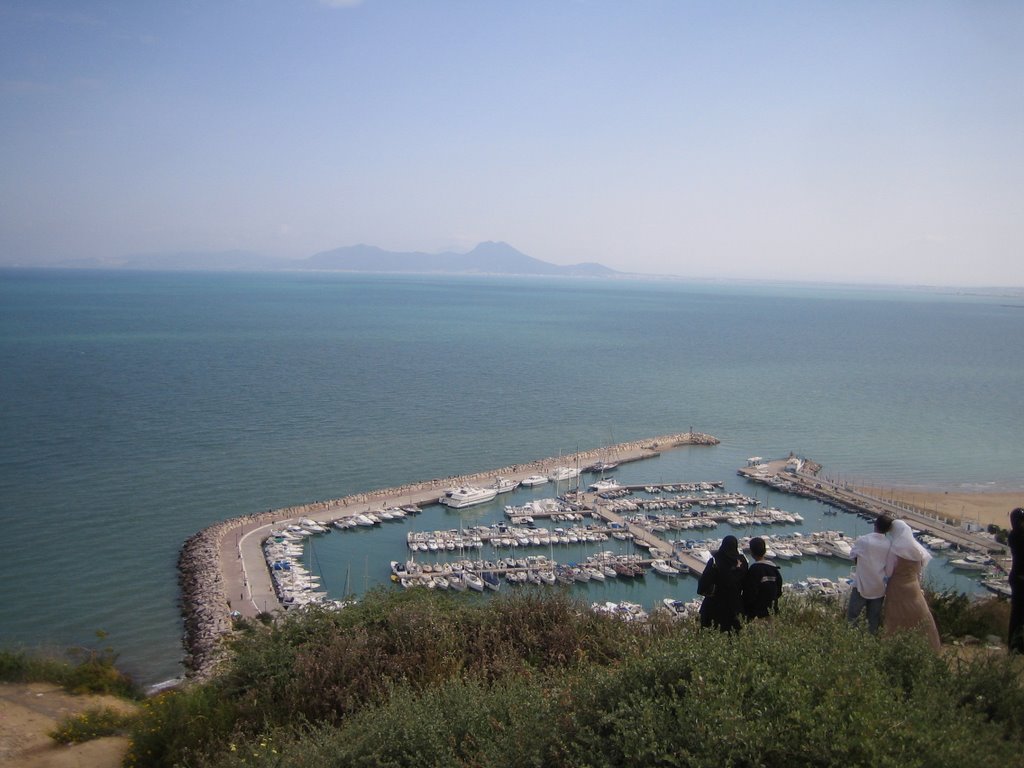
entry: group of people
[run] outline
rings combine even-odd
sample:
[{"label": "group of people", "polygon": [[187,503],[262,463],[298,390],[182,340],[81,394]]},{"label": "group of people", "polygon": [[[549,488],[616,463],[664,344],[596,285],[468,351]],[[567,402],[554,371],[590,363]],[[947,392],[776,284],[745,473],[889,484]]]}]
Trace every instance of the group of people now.
[{"label": "group of people", "polygon": [[874,531],[857,538],[851,550],[855,563],[853,583],[847,608],[847,619],[852,624],[859,622],[862,615],[866,615],[868,630],[875,635],[880,627],[885,635],[908,630],[921,632],[934,650],[939,650],[941,642],[936,624],[926,601],[921,584],[921,576],[932,556],[916,539],[910,526],[903,520],[894,520],[885,514],[875,519]]},{"label": "group of people", "polygon": [[[927,604],[921,584],[921,576],[932,556],[916,539],[910,526],[904,521],[881,515],[875,519],[873,531],[858,538],[851,549],[855,564],[852,587],[847,608],[847,620],[854,625],[866,618],[868,631],[875,635],[880,629],[884,635],[905,631],[919,631],[936,651],[941,643],[936,623]],[[749,546],[754,561],[751,565],[739,551],[737,537],[728,535],[707,564],[698,582],[698,592],[703,598],[700,610],[701,625],[727,632],[740,630],[742,616],[749,620],[767,617],[777,610],[783,582],[780,569],[765,558],[766,544],[760,537],[751,539]],[[1009,575],[1011,590],[1011,611],[1007,644],[1011,653],[1024,653],[1024,507],[1011,511],[1008,542],[1012,560]]]},{"label": "group of people", "polygon": [[704,597],[700,609],[701,627],[713,626],[723,631],[734,631],[740,629],[740,615],[749,620],[769,617],[772,612],[777,613],[783,582],[780,569],[765,558],[767,546],[761,537],[752,538],[748,546],[755,561],[750,565],[739,551],[737,537],[728,535],[708,562],[699,580],[698,593]]}]

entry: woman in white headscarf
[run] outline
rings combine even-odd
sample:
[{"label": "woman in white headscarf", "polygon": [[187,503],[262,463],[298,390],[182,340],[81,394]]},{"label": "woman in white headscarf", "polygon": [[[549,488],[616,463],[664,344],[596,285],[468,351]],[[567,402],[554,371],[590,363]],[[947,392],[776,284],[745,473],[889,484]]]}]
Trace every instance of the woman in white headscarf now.
[{"label": "woman in white headscarf", "polygon": [[927,605],[921,585],[921,576],[931,557],[930,553],[916,540],[909,525],[901,520],[895,520],[888,535],[893,539],[890,554],[891,575],[887,584],[884,603],[883,634],[888,635],[902,631],[914,630],[923,633],[934,649],[939,651],[941,643],[934,619]]}]

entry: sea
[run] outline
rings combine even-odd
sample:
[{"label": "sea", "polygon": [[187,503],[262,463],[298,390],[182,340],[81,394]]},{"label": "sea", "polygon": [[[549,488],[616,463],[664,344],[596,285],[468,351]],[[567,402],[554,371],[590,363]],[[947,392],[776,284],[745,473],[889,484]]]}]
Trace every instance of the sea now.
[{"label": "sea", "polygon": [[[767,492],[735,475],[749,456],[813,458],[832,477],[865,484],[955,490],[1024,490],[1024,297],[902,288],[649,280],[314,273],[185,273],[26,269],[0,271],[0,501],[7,544],[0,565],[6,597],[0,601],[0,647],[11,649],[113,649],[124,668],[147,685],[181,675],[183,650],[176,562],[183,541],[205,526],[234,516],[418,481],[472,473],[692,429],[719,437],[719,446],[681,448],[616,470],[616,480],[631,483],[714,481],[805,516],[805,523],[768,533],[833,529],[863,534],[869,523],[853,515],[830,516],[821,504]],[[336,597],[390,586],[388,560],[407,558],[406,533],[500,520],[504,504],[554,495],[550,485],[458,513],[431,505],[419,516],[365,531],[327,533],[308,544],[305,559]],[[696,594],[693,578],[662,579],[651,574],[639,584],[580,585],[579,595],[588,602],[628,599],[651,607],[665,597],[687,600]],[[849,564],[809,561],[782,564],[785,579],[849,574]],[[935,559],[928,573],[938,584],[971,592],[978,585]],[[561,562],[582,559],[598,545],[549,553]]]}]

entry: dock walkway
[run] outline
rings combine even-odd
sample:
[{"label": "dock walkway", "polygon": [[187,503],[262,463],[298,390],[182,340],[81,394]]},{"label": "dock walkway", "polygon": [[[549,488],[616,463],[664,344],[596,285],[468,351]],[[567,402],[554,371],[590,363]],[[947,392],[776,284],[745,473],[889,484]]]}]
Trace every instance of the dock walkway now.
[{"label": "dock walkway", "polygon": [[914,509],[863,493],[847,485],[830,481],[806,470],[791,472],[782,471],[780,462],[773,462],[763,467],[746,467],[736,470],[738,474],[755,482],[764,483],[777,490],[819,500],[847,511],[874,516],[885,514],[906,520],[916,530],[944,539],[959,548],[979,553],[989,554],[1003,552],[1004,548],[987,535],[971,532],[924,514]]},{"label": "dock walkway", "polygon": [[602,504],[599,498],[595,496],[589,499],[593,517],[604,519],[612,527],[628,530],[634,539],[645,543],[652,553],[658,552],[663,553],[665,557],[675,558],[688,568],[691,573],[699,574],[703,571],[704,563],[684,551],[677,551],[673,544],[663,539],[639,525],[628,521],[620,515],[609,508],[608,504]]}]

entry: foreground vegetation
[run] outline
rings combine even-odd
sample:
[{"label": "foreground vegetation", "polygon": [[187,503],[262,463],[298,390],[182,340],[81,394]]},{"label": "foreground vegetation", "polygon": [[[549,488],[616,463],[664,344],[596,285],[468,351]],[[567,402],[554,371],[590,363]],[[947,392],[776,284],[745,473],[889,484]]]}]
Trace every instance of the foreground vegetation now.
[{"label": "foreground vegetation", "polygon": [[[55,684],[72,693],[107,694],[129,699],[141,699],[143,694],[140,687],[127,675],[116,667],[117,655],[111,648],[77,648],[71,650],[62,658],[16,651],[0,650],[0,682],[28,683],[43,682]],[[105,639],[104,633],[98,631],[99,640]]]},{"label": "foreground vegetation", "polygon": [[[516,596],[474,603],[424,591],[381,592],[342,612],[314,610],[288,617],[275,625],[246,624],[239,633],[231,661],[213,681],[156,696],[145,703],[133,729],[127,765],[211,768],[250,766],[613,766],[618,765],[763,766],[1010,765],[1019,757],[1024,741],[1024,689],[1019,666],[1001,654],[937,657],[916,635],[882,641],[847,627],[834,608],[793,599],[774,622],[747,626],[737,637],[699,630],[690,624],[656,620],[643,627],[596,615],[565,595]],[[944,608],[950,617],[967,613],[950,598]]]}]

